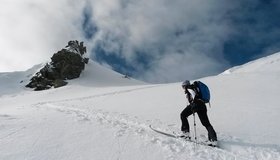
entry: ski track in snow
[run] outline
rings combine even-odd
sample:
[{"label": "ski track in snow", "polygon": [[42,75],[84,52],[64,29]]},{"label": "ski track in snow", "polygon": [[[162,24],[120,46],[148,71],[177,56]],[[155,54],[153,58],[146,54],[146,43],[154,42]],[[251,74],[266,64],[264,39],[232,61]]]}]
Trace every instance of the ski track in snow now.
[{"label": "ski track in snow", "polygon": [[158,87],[161,85],[151,85],[147,86],[141,87],[130,89],[128,89],[116,91],[100,94],[88,96],[86,96],[75,98],[59,100],[52,101],[48,101],[37,103],[40,104],[50,103],[59,102],[64,102],[77,101],[81,101],[91,99],[103,97],[112,95],[116,95],[126,93],[142,90],[156,87]]},{"label": "ski track in snow", "polygon": [[[50,109],[55,110],[64,114],[68,114],[74,117],[75,120],[82,122],[96,122],[100,125],[106,125],[109,127],[114,127],[118,131],[113,135],[117,138],[128,136],[137,136],[142,138],[144,143],[151,143],[159,146],[163,149],[166,159],[170,160],[191,159],[204,159],[227,160],[280,160],[280,150],[278,145],[271,145],[253,144],[244,142],[235,137],[220,133],[218,133],[221,148],[215,148],[197,145],[193,143],[185,142],[182,140],[170,138],[156,133],[150,130],[149,125],[151,124],[156,127],[160,127],[159,129],[171,132],[175,130],[173,129],[179,127],[162,123],[160,120],[141,120],[136,117],[131,117],[125,114],[105,111],[100,109],[96,109],[92,106],[80,106],[68,103],[68,102],[81,101],[87,100],[99,97],[130,92],[156,86],[154,86],[140,88],[120,91],[85,97],[55,101],[42,102],[32,105],[34,107],[38,109]],[[0,118],[11,118],[7,115],[0,115]],[[198,138],[205,139],[205,136]]]}]

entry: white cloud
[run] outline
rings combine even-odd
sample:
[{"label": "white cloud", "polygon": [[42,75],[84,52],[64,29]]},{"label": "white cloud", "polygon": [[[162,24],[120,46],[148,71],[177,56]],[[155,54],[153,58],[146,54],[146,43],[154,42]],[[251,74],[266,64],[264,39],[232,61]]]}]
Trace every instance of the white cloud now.
[{"label": "white cloud", "polygon": [[35,64],[48,61],[51,55],[66,44],[71,39],[76,38],[76,39],[81,37],[79,26],[75,24],[81,17],[81,11],[83,6],[81,2],[77,2],[73,0],[62,0],[54,2],[53,1],[37,0],[0,0],[0,18],[1,22],[0,29],[0,42],[1,46],[0,61],[0,71],[4,71],[23,70],[27,69]]},{"label": "white cloud", "polygon": [[220,70],[224,68],[220,65],[220,64],[218,59],[211,58],[204,54],[200,54],[194,53],[193,55],[191,54],[178,53],[175,53],[171,54],[167,54],[162,57],[158,61],[154,63],[152,68],[147,73],[146,71],[142,78],[150,82],[167,82],[182,81],[186,79],[192,79],[207,75],[215,74],[217,70]]},{"label": "white cloud", "polygon": [[[136,66],[143,66],[137,60],[137,53],[145,54],[146,57],[151,59],[150,70],[140,70],[144,68],[142,67],[137,71],[141,73],[140,79],[143,73],[146,80],[156,81],[156,79],[170,81],[174,81],[179,78],[182,79],[184,75],[190,75],[190,77],[195,77],[219,70],[227,65],[227,61],[223,59],[223,43],[232,32],[231,28],[226,17],[227,11],[231,10],[233,6],[224,4],[223,1],[219,1],[187,0],[176,0],[172,1],[166,0],[154,0],[150,1],[142,0],[105,0],[101,1],[93,1],[92,5],[94,14],[93,20],[99,28],[99,32],[93,41],[102,42],[102,47],[110,54],[120,54],[127,62]],[[178,66],[181,66],[181,72],[178,72]],[[195,60],[187,63],[189,58]],[[171,79],[169,73],[175,77]],[[191,72],[188,68],[193,68]],[[203,56],[203,62],[200,61]],[[170,71],[165,73],[162,71]]]}]

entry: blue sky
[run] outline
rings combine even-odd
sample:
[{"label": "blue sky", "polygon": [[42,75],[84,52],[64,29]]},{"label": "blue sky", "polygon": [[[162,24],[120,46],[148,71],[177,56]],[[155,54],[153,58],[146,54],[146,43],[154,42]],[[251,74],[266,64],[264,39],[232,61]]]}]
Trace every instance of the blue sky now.
[{"label": "blue sky", "polygon": [[280,23],[278,17],[280,14],[280,9],[279,2],[271,0],[262,0],[254,5],[246,4],[244,8],[239,9],[240,13],[230,18],[234,26],[239,32],[233,35],[230,39],[226,41],[224,45],[225,49],[225,54],[231,63],[231,65],[235,65],[242,64],[253,59],[257,58],[276,52],[280,50],[279,42],[280,38],[280,29],[279,31]]},{"label": "blue sky", "polygon": [[233,66],[242,64],[255,59],[275,53],[280,51],[280,2],[276,0],[243,0],[231,1],[217,0],[213,1],[197,0],[116,0],[84,0],[80,1],[64,0],[53,3],[45,1],[25,0],[14,2],[3,0],[0,4],[0,18],[2,22],[0,28],[0,43],[3,44],[0,63],[0,71],[25,70],[38,63],[48,61],[52,54],[63,47],[70,40],[76,39],[85,42],[88,49],[88,55],[94,60],[105,66],[138,79],[153,83],[164,82],[175,82],[217,74]]}]

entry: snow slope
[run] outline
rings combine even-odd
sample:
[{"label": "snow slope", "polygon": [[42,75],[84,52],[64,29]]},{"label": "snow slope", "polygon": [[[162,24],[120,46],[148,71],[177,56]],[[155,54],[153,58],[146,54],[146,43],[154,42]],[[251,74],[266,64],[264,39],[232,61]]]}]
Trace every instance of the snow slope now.
[{"label": "snow slope", "polygon": [[[123,78],[123,76],[108,69],[102,67],[91,61],[79,80],[69,81],[69,86],[38,92],[34,92],[23,87],[30,72],[4,73],[0,74],[0,145],[0,159],[11,160],[19,160],[23,159],[32,160],[55,160],[108,160],[112,159],[141,160],[183,160],[187,159],[198,160],[207,160],[211,159],[228,160],[232,159],[251,160],[261,159],[268,160],[280,160],[280,137],[279,120],[280,108],[277,99],[280,94],[279,75],[279,65],[280,53],[231,69],[217,76],[200,79],[210,86],[212,93],[212,108],[208,109],[209,118],[217,132],[221,148],[215,148],[200,146],[180,140],[172,139],[156,133],[149,129],[150,124],[161,130],[179,132],[180,124],[179,114],[187,104],[184,94],[179,83],[165,84],[146,84],[136,80]],[[206,131],[198,121],[197,132],[201,141],[206,139]],[[24,83],[18,83],[18,78],[22,79]],[[193,117],[189,117],[190,125],[193,121]]]},{"label": "snow slope", "polygon": [[279,52],[272,55],[259,59],[253,61],[240,66],[237,66],[225,71],[223,74],[238,73],[251,73],[249,72],[258,73],[265,73],[276,74],[280,72],[280,67],[279,69],[280,63],[280,52]]}]

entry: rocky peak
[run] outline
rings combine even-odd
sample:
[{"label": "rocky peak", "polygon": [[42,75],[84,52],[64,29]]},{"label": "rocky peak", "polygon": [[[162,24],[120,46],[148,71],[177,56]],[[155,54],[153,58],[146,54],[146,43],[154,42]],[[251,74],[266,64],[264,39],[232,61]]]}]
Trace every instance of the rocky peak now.
[{"label": "rocky peak", "polygon": [[84,57],[84,55],[86,52],[86,48],[83,44],[83,42],[80,42],[76,40],[77,41],[69,41],[67,46],[63,49],[54,54],[51,58],[51,62],[47,63],[44,67],[31,78],[30,83],[27,84],[26,87],[33,88],[37,91],[38,90],[43,90],[48,89],[52,87],[56,87],[55,88],[63,86],[67,84],[66,80],[70,80],[73,79],[78,78],[85,67],[85,64],[87,64],[89,59]]}]

